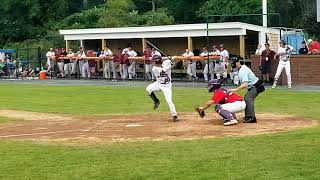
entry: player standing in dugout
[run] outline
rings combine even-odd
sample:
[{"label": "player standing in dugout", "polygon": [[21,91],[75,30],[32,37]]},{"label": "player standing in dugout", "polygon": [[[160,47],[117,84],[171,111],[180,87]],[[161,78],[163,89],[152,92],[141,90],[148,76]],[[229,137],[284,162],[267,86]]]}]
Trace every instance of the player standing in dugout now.
[{"label": "player standing in dugout", "polygon": [[241,85],[238,87],[234,89],[230,89],[229,92],[235,92],[239,91],[243,89],[247,89],[247,92],[244,98],[246,103],[244,122],[245,123],[255,123],[257,122],[255,113],[254,102],[256,97],[265,90],[265,88],[263,84],[263,81],[259,80],[252,71],[252,70],[245,65],[241,64],[239,59],[235,57],[231,59],[232,63],[232,68],[237,68],[239,72],[238,74]]}]

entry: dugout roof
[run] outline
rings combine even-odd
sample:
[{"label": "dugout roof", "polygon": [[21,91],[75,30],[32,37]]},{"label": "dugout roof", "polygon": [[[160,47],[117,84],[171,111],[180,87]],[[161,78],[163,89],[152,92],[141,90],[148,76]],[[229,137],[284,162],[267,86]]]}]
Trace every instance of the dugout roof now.
[{"label": "dugout roof", "polygon": [[[81,40],[104,39],[124,39],[147,38],[164,38],[187,37],[202,37],[207,36],[207,26],[206,22],[201,24],[188,24],[172,25],[156,26],[134,27],[112,28],[104,28],[82,29],[60,30],[60,34],[63,35],[65,40]],[[208,27],[209,31],[209,36],[239,36],[247,34],[247,30],[264,33],[280,34],[280,30],[245,23],[237,22],[226,22],[224,23],[209,23]]]}]

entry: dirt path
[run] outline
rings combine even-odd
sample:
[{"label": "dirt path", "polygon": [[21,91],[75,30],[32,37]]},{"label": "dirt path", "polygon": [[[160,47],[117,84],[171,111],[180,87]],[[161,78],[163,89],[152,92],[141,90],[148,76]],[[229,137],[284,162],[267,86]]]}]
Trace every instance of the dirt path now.
[{"label": "dirt path", "polygon": [[[197,139],[213,137],[234,136],[244,136],[291,131],[292,130],[317,125],[317,121],[303,119],[288,115],[262,114],[257,114],[258,124],[245,124],[241,122],[237,126],[224,127],[222,119],[214,113],[208,113],[204,119],[200,119],[196,113],[183,113],[179,116],[182,121],[178,123],[172,123],[169,114],[122,115],[100,116],[86,117],[68,116],[55,114],[41,113],[11,110],[0,110],[0,116],[25,120],[12,123],[0,124],[0,139],[15,139],[40,141],[79,142],[108,142],[146,140],[188,139]],[[242,119],[243,115],[239,113],[238,118]]]}]

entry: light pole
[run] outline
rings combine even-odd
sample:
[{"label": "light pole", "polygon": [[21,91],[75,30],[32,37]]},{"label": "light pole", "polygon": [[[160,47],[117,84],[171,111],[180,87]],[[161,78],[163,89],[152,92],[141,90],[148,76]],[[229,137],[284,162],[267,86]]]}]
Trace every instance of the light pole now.
[{"label": "light pole", "polygon": [[262,7],[263,21],[263,27],[268,27],[268,20],[267,11],[268,13],[267,8],[267,0],[262,0]]}]

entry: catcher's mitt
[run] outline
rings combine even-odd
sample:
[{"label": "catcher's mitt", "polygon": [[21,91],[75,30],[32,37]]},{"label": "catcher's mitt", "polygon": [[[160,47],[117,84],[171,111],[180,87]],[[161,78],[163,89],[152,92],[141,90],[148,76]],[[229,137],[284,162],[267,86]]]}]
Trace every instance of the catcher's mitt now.
[{"label": "catcher's mitt", "polygon": [[205,112],[198,107],[195,108],[196,112],[198,112],[199,115],[202,119],[205,115]]}]

